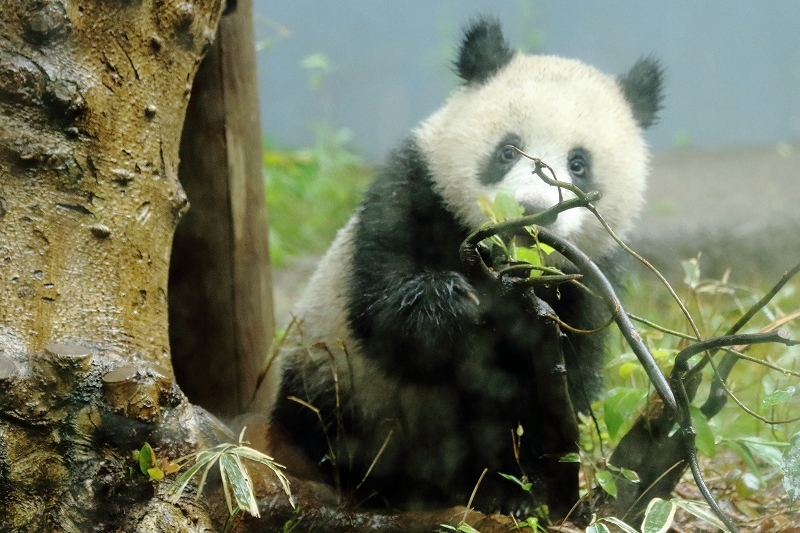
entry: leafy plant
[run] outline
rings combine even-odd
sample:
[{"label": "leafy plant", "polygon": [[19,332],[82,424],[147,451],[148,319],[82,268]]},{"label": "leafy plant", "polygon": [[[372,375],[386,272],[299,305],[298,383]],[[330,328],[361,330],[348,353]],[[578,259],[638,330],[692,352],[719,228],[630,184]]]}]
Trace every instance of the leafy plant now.
[{"label": "leafy plant", "polygon": [[246,459],[260,463],[274,471],[293,508],[294,504],[288,480],[281,470],[283,466],[275,462],[273,458],[242,444],[245,427],[240,435],[238,444],[226,443],[179,458],[174,463],[180,466],[194,459],[195,463],[176,479],[167,490],[167,499],[174,504],[180,499],[191,480],[200,472],[200,477],[195,498],[200,498],[210,469],[218,462],[219,466],[223,489],[230,515],[235,516],[244,510],[255,517],[260,517],[252,481],[242,460]]},{"label": "leafy plant", "polygon": [[[529,270],[529,277],[538,277],[544,273],[555,274],[562,274],[559,270],[546,265],[546,258],[555,251],[552,247],[537,241],[535,229],[531,227],[524,228],[533,241],[532,245],[518,246],[516,236],[506,240],[499,235],[493,235],[486,240],[487,245],[496,249],[502,256],[502,262],[511,265],[511,270],[520,267],[523,270]],[[496,194],[494,200],[485,195],[480,196],[477,203],[482,212],[489,220],[486,225],[497,224],[520,218],[524,215],[524,209],[509,191],[501,189]]]},{"label": "leafy plant", "polygon": [[[673,523],[676,510],[680,508],[690,513],[700,520],[727,532],[725,525],[716,517],[707,504],[700,502],[678,498],[673,498],[667,501],[660,498],[653,498],[648,505],[641,523],[641,533],[665,533],[670,530]],[[637,530],[624,521],[612,516],[599,518],[594,518],[591,524],[585,529],[586,533],[610,533],[607,523],[612,524],[626,533],[639,533]]]},{"label": "leafy plant", "polygon": [[145,443],[141,449],[134,451],[134,458],[138,463],[141,472],[149,476],[150,480],[154,481],[158,481],[164,478],[165,474],[177,472],[180,466],[165,459],[159,462],[154,451],[149,443]]}]

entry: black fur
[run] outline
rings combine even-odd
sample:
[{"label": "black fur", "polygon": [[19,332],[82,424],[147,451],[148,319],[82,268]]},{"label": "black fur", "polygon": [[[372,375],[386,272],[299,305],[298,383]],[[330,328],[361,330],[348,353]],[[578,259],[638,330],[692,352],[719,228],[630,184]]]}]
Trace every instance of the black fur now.
[{"label": "black fur", "polygon": [[663,69],[659,61],[652,57],[646,57],[638,60],[628,72],[619,76],[618,80],[624,95],[632,107],[634,117],[642,129],[647,129],[656,123],[658,119],[658,113],[662,108],[663,96]]},{"label": "black fur", "polygon": [[[577,147],[570,150],[568,157],[567,168],[570,174],[573,184],[585,192],[596,190],[602,193],[602,189],[594,179],[594,174],[592,164],[592,155],[590,151],[582,147]],[[577,163],[582,168],[581,172],[576,172],[572,166]]]},{"label": "black fur", "polygon": [[410,141],[391,157],[386,170],[374,183],[367,193],[359,215],[360,221],[356,230],[352,274],[350,279],[348,317],[352,328],[364,344],[362,348],[388,372],[415,381],[442,381],[450,375],[453,343],[463,336],[464,328],[477,320],[478,313],[473,290],[459,271],[458,246],[466,235],[432,190],[431,177],[416,147]]},{"label": "black fur", "polygon": [[520,136],[513,133],[509,133],[498,143],[493,151],[483,163],[479,172],[479,178],[481,182],[486,185],[498,183],[504,179],[506,175],[515,165],[522,155],[508,146],[513,146],[521,150],[525,150],[524,142]]},{"label": "black fur", "polygon": [[[371,419],[352,407],[336,417],[332,383],[326,397],[307,394],[300,368],[288,369],[279,398],[295,395],[321,408],[329,436],[337,434],[338,471],[345,491],[359,483],[383,444],[390,428],[394,428],[391,438],[359,494],[378,493],[376,504],[403,507],[464,505],[484,467],[489,469],[473,504],[482,511],[531,511],[535,501],[514,484],[500,477],[498,472],[520,476],[520,467],[513,455],[511,432],[519,423],[525,429],[519,462],[532,481],[537,504],[548,503],[554,516],[566,514],[565,502],[577,501],[577,466],[545,455],[551,434],[558,434],[560,421],[552,418],[542,398],[548,393],[538,387],[534,360],[554,350],[564,351],[570,395],[577,408],[585,408],[599,386],[599,369],[603,359],[602,337],[559,335],[549,322],[539,317],[540,307],[551,308],[564,320],[580,328],[595,328],[608,317],[582,292],[568,286],[526,294],[496,282],[468,278],[458,256],[459,245],[468,233],[445,207],[432,185],[432,178],[420,152],[410,140],[389,161],[368,192],[361,207],[354,239],[354,257],[347,295],[347,313],[362,354],[407,388],[413,402],[423,402],[423,410],[405,410],[403,398],[388,397],[384,400],[396,410],[390,417]],[[272,417],[291,433],[311,459],[319,462],[328,452],[325,437],[313,412],[293,402],[281,401]],[[339,392],[344,406],[348,405],[348,386],[342,383]],[[545,487],[554,488],[553,478],[564,484],[556,493],[545,493]]]},{"label": "black fur", "polygon": [[501,25],[497,19],[483,16],[472,22],[464,31],[464,36],[455,65],[458,75],[468,84],[475,83],[479,84],[484,82],[509,63],[514,55],[514,51],[510,48],[503,35]]}]

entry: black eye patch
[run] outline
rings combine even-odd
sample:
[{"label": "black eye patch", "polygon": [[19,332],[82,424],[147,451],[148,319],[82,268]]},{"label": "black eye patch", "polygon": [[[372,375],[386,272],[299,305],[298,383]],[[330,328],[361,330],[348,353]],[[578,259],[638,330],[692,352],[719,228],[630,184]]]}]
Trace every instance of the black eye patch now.
[{"label": "black eye patch", "polygon": [[521,157],[518,151],[510,147],[511,146],[524,150],[522,139],[518,134],[507,134],[497,143],[494,149],[481,166],[479,174],[479,178],[482,184],[487,185],[498,183],[501,181]]},{"label": "black eye patch", "polygon": [[571,150],[568,155],[567,168],[572,179],[572,183],[587,193],[595,188],[594,179],[592,169],[592,162],[591,153],[582,147],[578,147]]}]

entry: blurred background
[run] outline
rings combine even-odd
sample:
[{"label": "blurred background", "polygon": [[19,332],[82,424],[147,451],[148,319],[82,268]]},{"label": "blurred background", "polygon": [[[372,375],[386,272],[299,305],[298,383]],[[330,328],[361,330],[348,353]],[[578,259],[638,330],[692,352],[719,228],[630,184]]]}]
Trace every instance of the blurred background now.
[{"label": "blurred background", "polygon": [[703,275],[720,276],[730,267],[732,280],[769,281],[800,259],[800,169],[800,2],[793,0],[644,1],[608,2],[572,0],[454,0],[393,2],[293,0],[275,1],[255,0],[261,108],[278,318],[295,297],[295,291],[358,201],[376,165],[417,124],[438,108],[458,82],[450,67],[462,26],[473,16],[483,12],[500,18],[510,45],[524,51],[577,58],[611,74],[623,73],[642,55],[652,55],[662,61],[666,74],[666,96],[660,122],[644,134],[654,153],[647,209],[632,243],[671,277],[682,277],[681,260],[698,256]]}]

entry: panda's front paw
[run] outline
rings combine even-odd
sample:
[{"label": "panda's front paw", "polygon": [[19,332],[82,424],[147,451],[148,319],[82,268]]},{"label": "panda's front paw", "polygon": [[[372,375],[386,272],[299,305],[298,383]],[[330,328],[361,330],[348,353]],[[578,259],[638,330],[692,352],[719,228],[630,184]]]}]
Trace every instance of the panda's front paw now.
[{"label": "panda's front paw", "polygon": [[396,288],[389,287],[387,291],[396,301],[396,308],[405,327],[410,332],[446,335],[462,331],[469,324],[478,322],[480,300],[473,286],[459,273],[446,271],[447,272],[424,272],[407,277],[399,282]]},{"label": "panda's front paw", "polygon": [[408,274],[391,281],[367,310],[370,326],[366,350],[369,356],[381,364],[388,373],[416,380],[438,380],[450,375],[449,364],[465,352],[465,346],[480,317],[480,300],[471,284],[460,274],[448,270]]}]

